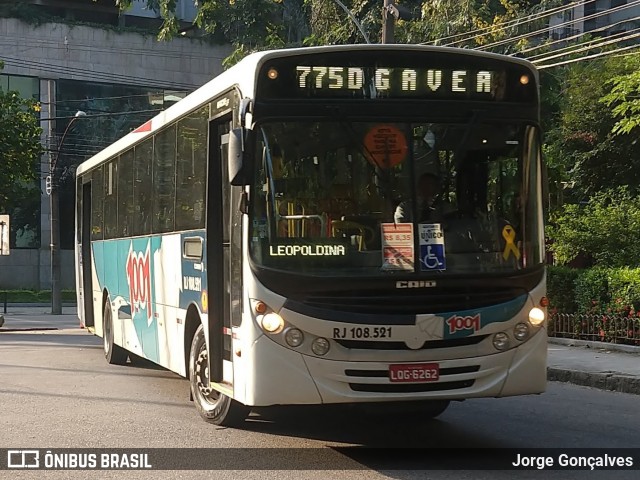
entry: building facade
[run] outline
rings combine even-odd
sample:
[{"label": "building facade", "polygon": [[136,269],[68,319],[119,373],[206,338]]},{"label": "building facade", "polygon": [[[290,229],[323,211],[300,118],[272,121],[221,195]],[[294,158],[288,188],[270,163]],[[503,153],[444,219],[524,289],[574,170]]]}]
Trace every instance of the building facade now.
[{"label": "building facade", "polygon": [[[179,37],[167,42],[158,42],[153,31],[162,23],[157,13],[144,8],[144,2],[136,1],[132,9],[124,14],[120,13],[112,0],[33,0],[16,2],[20,8],[0,10],[0,57],[5,67],[0,73],[0,87],[4,90],[16,90],[24,97],[37,99],[41,105],[42,143],[45,149],[40,168],[41,194],[36,193],[33,205],[24,205],[20,211],[0,213],[11,215],[11,254],[0,258],[0,289],[50,289],[51,228],[47,178],[53,161],[60,174],[60,238],[63,289],[75,288],[73,263],[74,201],[74,171],[77,164],[108,145],[223,71],[222,61],[232,51],[229,46],[211,44],[195,38]],[[177,1],[177,12],[187,28],[196,12],[193,0]],[[35,15],[39,22],[31,22]]]},{"label": "building facade", "polygon": [[570,2],[565,2],[569,8],[564,9],[559,13],[550,18],[550,35],[553,40],[572,39],[587,33],[594,37],[609,37],[634,31],[638,28],[640,17],[640,5],[634,0],[586,0],[582,2],[572,2],[576,5],[571,7]]}]

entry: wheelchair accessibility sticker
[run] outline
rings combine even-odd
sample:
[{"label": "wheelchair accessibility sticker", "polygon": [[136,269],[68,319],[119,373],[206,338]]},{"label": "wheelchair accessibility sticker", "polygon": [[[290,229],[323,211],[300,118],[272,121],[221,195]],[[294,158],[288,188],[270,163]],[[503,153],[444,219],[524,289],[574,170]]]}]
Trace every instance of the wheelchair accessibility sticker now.
[{"label": "wheelchair accessibility sticker", "polygon": [[446,270],[446,261],[445,252],[444,235],[440,224],[419,224],[419,230],[420,252],[420,261],[421,271],[438,270]]}]

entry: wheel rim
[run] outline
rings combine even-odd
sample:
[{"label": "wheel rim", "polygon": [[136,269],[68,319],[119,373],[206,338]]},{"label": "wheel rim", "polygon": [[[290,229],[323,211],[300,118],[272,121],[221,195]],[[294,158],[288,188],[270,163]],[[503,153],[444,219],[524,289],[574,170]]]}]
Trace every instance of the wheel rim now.
[{"label": "wheel rim", "polygon": [[214,407],[218,402],[220,398],[220,394],[209,386],[209,380],[208,357],[205,345],[201,346],[198,356],[195,362],[194,371],[195,378],[197,389],[196,391],[201,401]]},{"label": "wheel rim", "polygon": [[105,354],[109,354],[110,348],[109,339],[111,334],[110,319],[106,314],[105,316],[103,338],[104,350]]}]

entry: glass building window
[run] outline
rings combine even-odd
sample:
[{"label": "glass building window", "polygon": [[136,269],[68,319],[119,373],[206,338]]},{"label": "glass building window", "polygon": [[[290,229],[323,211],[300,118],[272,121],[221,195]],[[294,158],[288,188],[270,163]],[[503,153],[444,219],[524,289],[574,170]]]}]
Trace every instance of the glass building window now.
[{"label": "glass building window", "polygon": [[[3,207],[11,217],[11,225],[10,244],[11,248],[38,248],[41,244],[40,237],[41,189],[39,180],[32,184],[24,185],[20,196],[11,198]],[[27,99],[39,99],[40,94],[39,79],[34,77],[15,75],[0,74],[0,90],[5,92],[14,91],[18,93],[20,97]],[[73,225],[70,226],[69,236],[73,237]],[[34,162],[33,169],[38,168]]]}]

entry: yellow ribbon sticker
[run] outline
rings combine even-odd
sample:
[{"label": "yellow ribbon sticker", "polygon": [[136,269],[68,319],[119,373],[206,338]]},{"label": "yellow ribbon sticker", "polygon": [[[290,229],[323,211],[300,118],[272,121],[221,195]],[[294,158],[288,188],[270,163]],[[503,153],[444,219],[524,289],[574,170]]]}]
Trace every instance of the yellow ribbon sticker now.
[{"label": "yellow ribbon sticker", "polygon": [[512,251],[515,257],[519,260],[521,256],[521,254],[518,248],[514,242],[516,235],[514,228],[510,225],[506,225],[502,231],[502,235],[506,242],[505,248],[503,252],[503,257],[506,261]]}]

